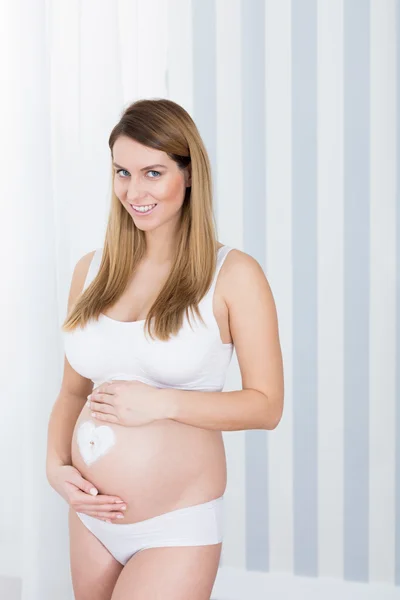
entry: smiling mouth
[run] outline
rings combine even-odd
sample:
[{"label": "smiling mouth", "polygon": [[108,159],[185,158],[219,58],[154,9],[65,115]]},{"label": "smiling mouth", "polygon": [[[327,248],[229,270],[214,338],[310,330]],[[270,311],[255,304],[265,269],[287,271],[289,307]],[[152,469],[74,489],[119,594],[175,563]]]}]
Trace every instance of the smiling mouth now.
[{"label": "smiling mouth", "polygon": [[157,203],[147,205],[137,206],[130,204],[130,206],[132,210],[135,214],[141,215],[145,215],[151,213],[156,208],[157,204]]}]

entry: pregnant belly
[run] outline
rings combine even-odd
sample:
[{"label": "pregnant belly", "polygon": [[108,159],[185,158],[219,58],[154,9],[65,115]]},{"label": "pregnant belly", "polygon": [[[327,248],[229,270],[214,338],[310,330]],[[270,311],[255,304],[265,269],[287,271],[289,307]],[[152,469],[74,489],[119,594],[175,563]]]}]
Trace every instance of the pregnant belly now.
[{"label": "pregnant belly", "polygon": [[89,482],[96,486],[100,494],[117,495],[128,504],[122,523],[134,523],[179,508],[204,502],[222,495],[226,487],[226,459],[221,431],[213,431],[194,427],[171,420],[159,420],[143,426],[125,427],[92,419],[89,408],[84,407],[75,425],[71,446],[72,463]]}]

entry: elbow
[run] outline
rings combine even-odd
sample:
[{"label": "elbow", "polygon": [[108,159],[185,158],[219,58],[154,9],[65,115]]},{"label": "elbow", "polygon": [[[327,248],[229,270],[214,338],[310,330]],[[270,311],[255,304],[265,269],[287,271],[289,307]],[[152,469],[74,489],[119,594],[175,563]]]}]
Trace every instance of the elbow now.
[{"label": "elbow", "polygon": [[280,422],[282,417],[282,414],[273,420],[270,419],[272,418],[269,418],[267,426],[264,428],[268,430],[272,430],[276,429]]},{"label": "elbow", "polygon": [[283,397],[278,398],[273,400],[267,396],[267,400],[266,421],[263,429],[272,430],[276,429],[280,422],[282,418],[283,414]]}]

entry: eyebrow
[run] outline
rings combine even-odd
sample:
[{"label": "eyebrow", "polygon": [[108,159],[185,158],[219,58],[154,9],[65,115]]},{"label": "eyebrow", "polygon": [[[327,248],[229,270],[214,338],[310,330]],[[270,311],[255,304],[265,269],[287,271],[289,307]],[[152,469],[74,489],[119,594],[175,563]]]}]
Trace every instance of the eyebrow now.
[{"label": "eyebrow", "polygon": [[[144,167],[139,170],[143,171],[154,168],[155,167],[160,167],[169,168],[165,165],[161,164],[154,164]],[[116,164],[118,163],[113,162],[113,165],[118,168],[120,168],[126,170],[125,168],[120,165]]]}]

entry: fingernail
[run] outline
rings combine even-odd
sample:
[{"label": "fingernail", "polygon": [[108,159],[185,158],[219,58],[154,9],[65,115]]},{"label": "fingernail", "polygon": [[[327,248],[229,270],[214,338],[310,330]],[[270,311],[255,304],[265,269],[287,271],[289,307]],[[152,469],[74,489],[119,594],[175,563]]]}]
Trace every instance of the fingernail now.
[{"label": "fingernail", "polygon": [[91,488],[90,490],[90,494],[94,496],[96,496],[98,494],[98,490],[95,488]]},{"label": "fingernail", "polygon": [[88,395],[87,398],[89,401],[91,399],[91,395]]},{"label": "fingernail", "polygon": [[115,500],[115,503],[122,503],[125,501],[119,500]]},{"label": "fingernail", "polygon": [[117,518],[122,519],[120,518],[124,518],[124,515],[122,515],[118,514],[117,517]]},{"label": "fingernail", "polygon": [[121,506],[121,510],[126,510],[126,506],[124,505],[125,506]]}]

